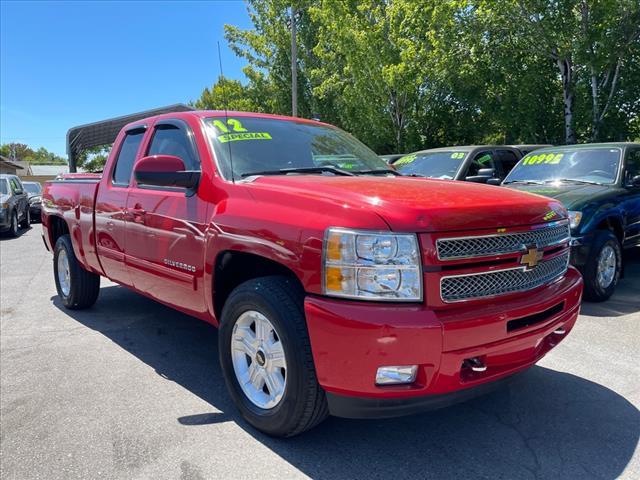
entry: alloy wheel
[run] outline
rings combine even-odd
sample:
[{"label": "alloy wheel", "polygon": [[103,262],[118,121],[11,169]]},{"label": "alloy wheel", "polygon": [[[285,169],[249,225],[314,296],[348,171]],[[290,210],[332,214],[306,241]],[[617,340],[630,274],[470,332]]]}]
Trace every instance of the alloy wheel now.
[{"label": "alloy wheel", "polygon": [[251,310],[242,313],[235,323],[231,339],[231,350],[233,366],[237,381],[246,397],[256,406],[263,409],[271,409],[277,406],[282,399],[285,391],[286,383],[287,365],[283,346],[280,337],[272,323],[261,312]]},{"label": "alloy wheel", "polygon": [[607,244],[602,249],[598,257],[597,274],[597,279],[599,286],[603,289],[609,288],[614,279],[616,274],[617,264],[616,252],[612,246]]},{"label": "alloy wheel", "polygon": [[61,249],[58,255],[57,264],[57,272],[60,288],[64,296],[67,297],[69,294],[71,289],[70,268],[69,261],[67,253],[64,249]]}]

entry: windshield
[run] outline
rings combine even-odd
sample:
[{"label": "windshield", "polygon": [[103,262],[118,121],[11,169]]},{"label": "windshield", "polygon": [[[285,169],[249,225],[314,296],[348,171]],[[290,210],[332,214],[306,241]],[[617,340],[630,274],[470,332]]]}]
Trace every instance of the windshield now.
[{"label": "windshield", "polygon": [[446,179],[454,179],[467,154],[466,152],[451,151],[411,154],[401,158],[393,164],[400,174],[405,175],[417,175],[431,178]]},{"label": "windshield", "polygon": [[581,148],[573,150],[564,149],[556,151],[548,150],[542,153],[533,152],[522,159],[505,179],[504,183],[527,182],[543,183],[557,181],[571,181],[604,184],[610,184],[615,183],[620,162],[621,151],[617,149],[602,148],[586,149]]},{"label": "windshield", "polygon": [[28,193],[37,194],[41,193],[41,188],[40,184],[36,183],[23,182],[23,185],[25,189]]},{"label": "windshield", "polygon": [[[231,178],[231,163],[235,179],[257,172],[276,171],[283,169],[313,169],[329,167],[357,174],[361,172],[389,172],[389,166],[366,146],[350,135],[334,127],[293,121],[268,118],[246,117],[233,118],[218,117],[205,119],[206,128],[224,177]],[[323,173],[315,170],[312,173]]]},{"label": "windshield", "polygon": [[6,179],[0,179],[0,194],[4,194],[2,195],[8,194],[9,190],[8,187],[8,183]]}]

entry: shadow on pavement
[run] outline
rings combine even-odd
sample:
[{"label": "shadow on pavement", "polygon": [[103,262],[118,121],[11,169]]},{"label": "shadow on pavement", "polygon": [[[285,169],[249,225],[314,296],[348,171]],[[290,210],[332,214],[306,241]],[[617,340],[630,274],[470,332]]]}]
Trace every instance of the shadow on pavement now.
[{"label": "shadow on pavement", "polygon": [[27,228],[20,228],[16,237],[14,237],[10,236],[9,232],[0,232],[0,242],[3,241],[17,240],[28,232],[33,228],[33,225],[31,225]]},{"label": "shadow on pavement", "polygon": [[[105,287],[94,309],[84,311],[64,311],[78,322],[104,335],[154,369],[162,377],[170,379],[222,412],[187,412],[175,421],[191,427],[233,420],[258,440],[302,472],[313,478],[527,478],[598,478],[611,479],[619,477],[632,457],[640,436],[640,412],[624,398],[608,388],[573,375],[536,366],[516,379],[507,387],[491,394],[447,409],[401,419],[360,421],[331,418],[313,430],[293,439],[284,440],[270,438],[254,430],[240,418],[227,395],[217,359],[217,334],[215,328],[201,321],[179,313],[121,287]],[[62,309],[57,297],[52,297],[53,304]]]},{"label": "shadow on pavement", "polygon": [[609,300],[599,303],[583,302],[581,306],[581,314],[589,316],[606,317],[615,317],[640,312],[640,247],[636,247],[624,251],[624,262],[625,268],[624,275],[617,286],[614,294]]}]

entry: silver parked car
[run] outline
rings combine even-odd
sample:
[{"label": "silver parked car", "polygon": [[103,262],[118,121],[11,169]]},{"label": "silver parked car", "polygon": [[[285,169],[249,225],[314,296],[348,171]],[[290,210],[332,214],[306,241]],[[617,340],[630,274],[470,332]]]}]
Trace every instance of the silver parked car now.
[{"label": "silver parked car", "polygon": [[4,232],[6,231],[12,236],[17,236],[19,232],[19,228],[28,228],[30,224],[30,216],[28,196],[22,183],[16,175],[0,174],[0,231]]}]

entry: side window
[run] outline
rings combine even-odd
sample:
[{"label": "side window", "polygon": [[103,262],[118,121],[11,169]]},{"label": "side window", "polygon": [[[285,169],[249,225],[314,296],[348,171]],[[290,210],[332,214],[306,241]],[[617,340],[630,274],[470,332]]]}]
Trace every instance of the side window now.
[{"label": "side window", "polygon": [[633,177],[640,175],[640,149],[635,149],[633,150],[629,150],[627,154],[626,169],[626,182],[630,182]]},{"label": "side window", "polygon": [[174,125],[164,124],[156,126],[153,136],[147,155],[155,155],[160,154],[176,156],[182,159],[187,170],[200,170],[200,164],[194,152],[192,144],[185,130]]},{"label": "side window", "polygon": [[11,189],[13,194],[14,194],[18,193],[21,189],[17,182],[15,178],[11,178],[10,181]]},{"label": "side window", "polygon": [[122,186],[128,186],[130,182],[133,167],[139,147],[141,143],[145,133],[143,129],[128,132],[123,141],[116,160],[115,168],[113,174],[113,183]]},{"label": "side window", "polygon": [[500,169],[498,173],[502,179],[504,178],[518,162],[518,158],[514,152],[507,150],[498,150],[498,161]]},{"label": "side window", "polygon": [[491,168],[496,168],[493,155],[491,151],[487,151],[485,152],[481,152],[476,154],[471,163],[468,169],[467,176],[474,176],[478,175],[480,169]]}]

